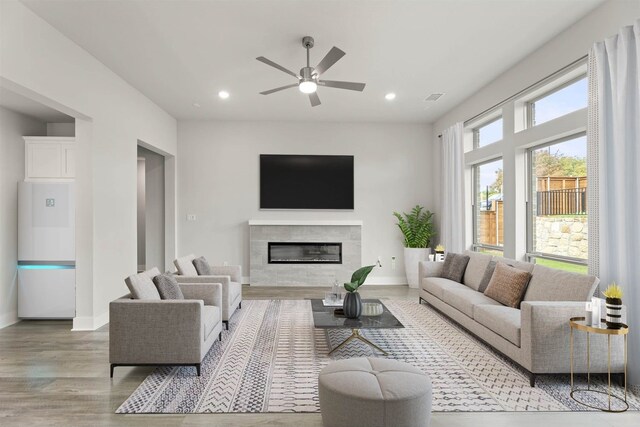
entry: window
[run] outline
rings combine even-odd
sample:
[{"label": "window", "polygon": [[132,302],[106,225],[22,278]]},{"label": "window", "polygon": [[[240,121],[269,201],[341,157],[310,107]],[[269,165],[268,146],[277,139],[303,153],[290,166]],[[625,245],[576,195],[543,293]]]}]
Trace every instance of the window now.
[{"label": "window", "polygon": [[570,271],[585,271],[588,257],[587,196],[587,142],[584,133],[547,144],[529,149],[529,178],[528,247],[529,257],[534,259],[539,264]]},{"label": "window", "polygon": [[582,76],[554,89],[554,90],[532,100],[528,104],[529,127],[535,126],[587,107],[587,96],[588,92],[586,76]]},{"label": "window", "polygon": [[502,117],[499,117],[473,129],[473,138],[474,148],[482,147],[493,143],[503,139],[503,121]]},{"label": "window", "polygon": [[489,253],[496,255],[501,255],[504,242],[503,209],[504,204],[502,187],[503,177],[503,163],[502,158],[484,163],[473,166],[475,186],[473,211],[474,225],[474,250]]}]

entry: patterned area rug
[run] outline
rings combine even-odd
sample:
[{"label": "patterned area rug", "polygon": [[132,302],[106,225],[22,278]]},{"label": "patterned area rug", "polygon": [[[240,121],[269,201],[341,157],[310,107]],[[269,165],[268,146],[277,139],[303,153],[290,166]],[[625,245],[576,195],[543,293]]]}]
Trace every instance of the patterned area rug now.
[{"label": "patterned area rug", "polygon": [[[186,413],[319,412],[317,381],[319,371],[332,360],[374,355],[369,346],[354,341],[329,357],[327,353],[351,333],[347,330],[322,330],[314,328],[310,302],[306,300],[243,301],[243,308],[235,313],[230,323],[230,330],[223,333],[223,341],[215,343],[203,361],[201,377],[197,377],[192,367],[157,368],[118,409],[116,413]],[[385,305],[406,327],[399,329],[365,330],[363,335],[389,352],[389,358],[407,362],[430,374],[433,386],[433,411],[583,411],[588,409],[569,398],[569,376],[540,376],[535,388],[530,388],[528,377],[519,369],[429,307],[407,300],[384,300]],[[638,396],[628,394],[630,409],[639,410],[640,402]],[[595,387],[600,390],[607,390],[603,378],[598,378]],[[615,392],[621,395],[623,391],[617,386]]]}]

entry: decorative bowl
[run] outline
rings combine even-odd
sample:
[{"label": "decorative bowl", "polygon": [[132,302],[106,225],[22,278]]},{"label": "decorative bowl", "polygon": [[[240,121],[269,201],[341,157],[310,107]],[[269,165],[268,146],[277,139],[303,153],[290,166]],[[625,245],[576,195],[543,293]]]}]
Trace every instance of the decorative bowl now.
[{"label": "decorative bowl", "polygon": [[378,316],[382,314],[383,312],[383,308],[382,304],[378,303],[363,303],[362,306],[362,315],[365,316]]}]

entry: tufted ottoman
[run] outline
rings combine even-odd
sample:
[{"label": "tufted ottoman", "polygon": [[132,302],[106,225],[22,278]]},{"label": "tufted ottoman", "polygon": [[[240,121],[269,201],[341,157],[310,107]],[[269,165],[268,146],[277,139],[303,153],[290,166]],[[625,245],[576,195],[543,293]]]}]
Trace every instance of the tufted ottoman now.
[{"label": "tufted ottoman", "polygon": [[324,427],[421,427],[428,426],[431,412],[432,395],[431,382],[428,376],[418,369],[404,362],[378,358],[355,358],[332,362],[321,371],[319,377],[319,395],[322,418]]}]

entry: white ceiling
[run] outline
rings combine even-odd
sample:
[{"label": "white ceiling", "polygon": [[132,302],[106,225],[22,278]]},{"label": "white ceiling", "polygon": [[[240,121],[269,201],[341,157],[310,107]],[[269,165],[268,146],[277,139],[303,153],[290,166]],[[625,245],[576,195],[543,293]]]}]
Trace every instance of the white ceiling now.
[{"label": "white ceiling", "polygon": [[[178,119],[361,121],[431,122],[585,15],[604,0],[536,0],[308,1],[243,0],[225,1],[153,1],[127,0],[97,1],[53,0],[23,0],[26,5]],[[311,63],[315,66],[334,44],[348,54],[323,75],[324,79],[358,81],[368,83],[363,93],[320,87],[318,92],[323,105],[311,109],[308,98],[295,88],[265,96],[258,92],[295,82],[294,78],[255,60],[257,56],[264,56],[296,72],[304,65],[305,55],[300,39],[306,35],[314,36],[317,45],[311,50]],[[425,103],[423,99],[433,92],[445,92],[445,96],[435,103]],[[217,92],[224,89],[232,94],[228,100],[218,100]],[[385,101],[384,93],[397,92],[394,102]]]},{"label": "white ceiling", "polygon": [[18,94],[3,87],[0,87],[0,106],[12,111],[40,120],[46,123],[72,123],[75,119],[72,117]]}]

